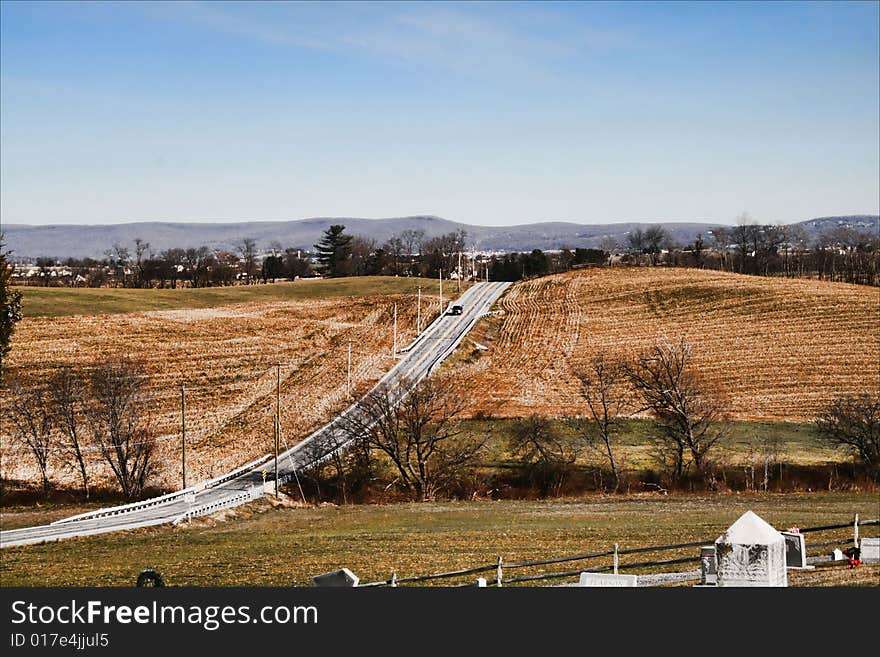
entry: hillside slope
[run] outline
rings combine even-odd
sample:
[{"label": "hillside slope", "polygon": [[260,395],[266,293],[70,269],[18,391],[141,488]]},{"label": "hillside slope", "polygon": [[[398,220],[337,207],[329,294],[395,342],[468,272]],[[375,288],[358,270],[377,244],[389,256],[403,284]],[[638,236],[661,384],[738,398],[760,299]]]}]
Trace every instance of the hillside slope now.
[{"label": "hillside slope", "polygon": [[601,352],[624,357],[662,338],[686,338],[694,347],[696,365],[724,392],[737,419],[800,421],[812,419],[822,405],[838,393],[878,392],[880,365],[880,296],[875,288],[802,280],[773,279],[699,270],[652,268],[614,268],[576,271],[516,284],[500,302],[504,314],[483,320],[471,337],[490,349],[463,352],[448,366],[480,402],[474,409],[505,416],[521,416],[536,413],[552,416],[572,416],[582,411],[574,370]]},{"label": "hillside slope", "polygon": [[[159,437],[158,484],[173,487],[180,482],[180,383],[187,385],[187,454],[189,483],[217,475],[271,451],[276,378],[274,363],[281,362],[282,447],[291,446],[351,403],[346,391],[347,345],[352,341],[352,381],[354,390],[363,391],[391,367],[393,305],[398,304],[399,345],[414,338],[417,308],[412,281],[390,278],[387,286],[378,278],[383,294],[366,290],[360,295],[265,300],[258,287],[238,289],[243,293],[254,292],[250,302],[201,308],[202,297],[194,298],[198,307],[98,315],[65,315],[65,309],[80,307],[69,298],[57,317],[26,317],[16,328],[8,361],[10,381],[18,380],[25,385],[44,380],[58,366],[70,365],[85,373],[97,360],[125,355],[144,361],[151,388],[145,408],[155,434]],[[31,454],[11,441],[12,425],[5,416],[0,416],[0,476],[35,481],[39,480]],[[60,455],[54,453],[49,465],[52,480],[76,484],[76,471],[64,468]],[[423,326],[438,312],[439,298],[422,293]],[[99,480],[110,481],[110,474],[94,450],[89,453]],[[8,390],[0,393],[0,407],[9,403]]]},{"label": "hillside slope", "polygon": [[[711,222],[679,222],[643,220],[639,222],[592,224],[557,221],[549,221],[509,226],[489,226],[465,224],[433,216],[418,216],[377,219],[353,218],[316,218],[288,221],[247,221],[224,223],[190,222],[140,222],[103,225],[30,225],[7,223],[2,229],[14,258],[30,259],[41,256],[103,258],[107,250],[117,243],[131,248],[134,238],[146,239],[155,254],[169,248],[206,246],[235,252],[242,238],[254,238],[260,249],[267,249],[275,241],[286,247],[311,249],[327,227],[333,224],[343,224],[352,235],[368,235],[380,243],[407,230],[423,231],[426,239],[462,229],[467,235],[467,245],[485,251],[529,251],[536,248],[547,250],[566,248],[604,248],[609,241],[625,245],[630,231],[661,222],[672,241],[679,244],[692,243],[698,234],[705,236],[719,224]],[[799,223],[810,240],[828,230],[841,226],[864,232],[876,233],[880,227],[880,217],[873,215],[855,215],[811,219]]]}]

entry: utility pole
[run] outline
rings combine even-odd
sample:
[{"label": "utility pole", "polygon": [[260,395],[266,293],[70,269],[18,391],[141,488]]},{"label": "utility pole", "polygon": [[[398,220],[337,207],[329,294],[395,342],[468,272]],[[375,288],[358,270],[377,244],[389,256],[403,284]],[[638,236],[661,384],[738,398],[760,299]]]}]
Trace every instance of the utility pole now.
[{"label": "utility pole", "polygon": [[397,352],[397,303],[395,303],[394,306],[393,336],[392,357],[395,357]]},{"label": "utility pole", "polygon": [[351,365],[352,343],[350,339],[348,342],[347,371],[347,392],[350,397],[351,394]]},{"label": "utility pole", "polygon": [[181,446],[182,472],[182,489],[186,489],[187,486],[186,481],[186,432],[185,415],[186,411],[185,392],[184,384],[180,384],[181,402],[181,435],[182,439]]},{"label": "utility pole", "polygon": [[417,333],[421,333],[421,285],[418,288],[418,300],[417,321]]},{"label": "utility pole", "polygon": [[440,315],[443,316],[443,301],[442,272],[442,268],[439,271],[439,281],[440,303]]},{"label": "utility pole", "polygon": [[280,373],[281,363],[276,363],[276,404],[275,425],[274,448],[274,462],[275,478],[274,485],[275,497],[279,498],[279,484],[278,461],[280,430]]},{"label": "utility pole", "polygon": [[457,284],[457,290],[459,294],[461,291],[461,276],[462,278],[461,260],[462,254],[460,249],[458,256]]}]

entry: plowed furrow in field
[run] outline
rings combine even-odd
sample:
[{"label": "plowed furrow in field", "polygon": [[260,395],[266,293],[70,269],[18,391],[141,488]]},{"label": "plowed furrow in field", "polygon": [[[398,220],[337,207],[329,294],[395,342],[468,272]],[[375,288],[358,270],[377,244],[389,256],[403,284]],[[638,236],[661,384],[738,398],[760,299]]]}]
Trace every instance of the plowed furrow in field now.
[{"label": "plowed furrow in field", "polygon": [[684,337],[693,345],[695,366],[729,399],[734,416],[743,419],[780,420],[810,420],[834,395],[867,391],[880,392],[880,296],[875,288],[801,280],[771,279],[697,270],[653,268],[579,270],[515,285],[501,302],[504,314],[486,352],[476,352],[456,366],[479,402],[476,409],[511,416],[535,413],[556,416],[578,412],[579,396],[575,371],[601,352],[613,357],[628,357],[659,339]]}]

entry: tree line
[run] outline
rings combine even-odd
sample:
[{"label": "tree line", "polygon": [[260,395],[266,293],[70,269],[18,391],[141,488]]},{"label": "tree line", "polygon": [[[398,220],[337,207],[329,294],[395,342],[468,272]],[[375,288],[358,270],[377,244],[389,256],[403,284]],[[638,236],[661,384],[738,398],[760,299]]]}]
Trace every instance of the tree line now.
[{"label": "tree line", "polygon": [[47,498],[52,489],[51,472],[73,469],[78,475],[83,498],[89,499],[94,466],[102,462],[111,470],[120,493],[130,501],[141,497],[156,469],[155,436],[147,414],[149,382],[142,363],[134,360],[123,358],[94,363],[85,375],[69,366],[60,367],[42,383],[12,381],[8,387],[8,402],[3,412],[4,425],[11,429],[13,447],[30,455],[39,472],[42,492]]},{"label": "tree line", "polygon": [[880,235],[838,225],[811,239],[802,225],[761,225],[750,221],[747,216],[742,216],[734,227],[717,227],[706,235],[699,234],[692,244],[676,245],[659,225],[643,231],[637,230],[629,235],[621,262],[625,264],[678,266],[704,268],[753,275],[816,279],[866,285],[880,286]]},{"label": "tree line", "polygon": [[[629,359],[613,359],[601,354],[574,373],[580,382],[581,402],[574,415],[559,422],[535,415],[515,420],[504,432],[499,433],[490,417],[475,423],[466,417],[470,402],[461,396],[453,379],[433,378],[420,382],[400,404],[396,403],[407,383],[377,388],[363,400],[363,412],[347,418],[345,442],[350,447],[304,474],[320,498],[322,489],[333,492],[344,502],[377,481],[410,499],[420,501],[447,496],[468,496],[480,489],[489,444],[502,448],[515,464],[515,473],[503,475],[545,496],[559,495],[579,469],[583,457],[591,452],[599,457],[609,478],[600,488],[613,492],[620,491],[625,476],[620,454],[624,421],[634,416],[646,416],[653,421],[649,448],[661,478],[649,483],[664,490],[690,482],[713,487],[720,467],[714,456],[729,434],[731,424],[724,395],[700,375],[693,363],[693,347],[683,340],[660,342]],[[827,444],[847,450],[868,475],[880,481],[880,398],[875,394],[841,396],[828,405],[815,421],[817,436]]]},{"label": "tree line", "polygon": [[[483,280],[487,276],[492,280],[517,281],[588,266],[619,265],[697,267],[753,275],[807,278],[880,286],[880,236],[838,225],[812,240],[800,225],[758,225],[743,215],[736,226],[715,228],[688,244],[675,244],[662,224],[634,229],[621,241],[606,237],[599,248],[568,248],[480,255],[468,247],[465,230],[429,238],[420,230],[406,230],[381,243],[369,236],[346,234],[344,225],[331,225],[310,249],[286,247],[275,241],[261,252],[254,238],[241,239],[234,250],[213,250],[206,247],[168,249],[154,255],[148,242],[137,238],[132,249],[116,244],[102,260],[37,258],[37,284],[72,284],[143,288],[205,287],[256,283],[320,275],[331,277],[366,276],[420,276]],[[64,280],[52,275],[52,269],[62,266],[70,275]]]},{"label": "tree line", "polygon": [[[37,271],[35,284],[44,286],[57,285],[72,285],[92,287],[151,288],[176,288],[181,287],[200,288],[274,281],[280,278],[291,279],[315,275],[310,260],[301,250],[292,247],[283,249],[277,244],[271,245],[268,253],[260,254],[256,240],[249,238],[241,239],[235,251],[211,249],[207,246],[168,249],[158,253],[151,252],[149,243],[137,238],[133,249],[117,244],[106,252],[104,259],[84,258],[70,258],[60,259],[41,257],[34,260]],[[51,275],[57,269],[64,269],[68,275],[62,277]]]},{"label": "tree line", "polygon": [[[713,488],[721,467],[716,455],[732,429],[725,396],[694,367],[692,346],[683,340],[663,341],[629,358],[613,358],[600,354],[573,372],[580,383],[580,402],[569,417],[555,420],[535,415],[500,424],[490,417],[471,418],[468,412],[473,402],[464,396],[453,377],[432,377],[412,386],[409,381],[372,389],[361,402],[362,412],[346,416],[337,454],[301,474],[320,496],[322,486],[345,502],[379,483],[414,501],[466,496],[487,487],[485,473],[489,451],[506,453],[515,468],[503,476],[510,482],[544,496],[560,495],[583,468],[583,457],[593,453],[603,464],[599,487],[612,493],[622,489],[628,470],[619,453],[625,438],[625,422],[632,417],[648,417],[652,424],[648,444],[658,477],[646,483],[665,489],[696,484]],[[150,382],[141,363],[125,358],[96,362],[82,374],[65,365],[41,382],[26,385],[12,381],[3,420],[11,429],[12,447],[28,455],[39,471],[42,494],[48,496],[52,489],[52,472],[76,471],[83,497],[88,500],[97,465],[110,469],[119,492],[129,501],[143,497],[157,468],[156,436],[147,413]],[[867,394],[838,396],[813,422],[819,439],[848,452],[868,475],[880,481],[880,396]],[[316,461],[326,453],[327,444],[310,446]]]}]

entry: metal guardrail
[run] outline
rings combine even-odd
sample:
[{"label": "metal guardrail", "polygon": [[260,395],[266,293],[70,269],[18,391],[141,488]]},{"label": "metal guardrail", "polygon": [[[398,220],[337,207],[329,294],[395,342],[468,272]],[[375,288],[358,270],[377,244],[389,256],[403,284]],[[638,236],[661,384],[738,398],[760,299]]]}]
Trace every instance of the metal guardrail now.
[{"label": "metal guardrail", "polygon": [[[479,320],[489,314],[491,305],[485,311],[480,313],[470,322],[469,322],[448,348],[436,359],[430,364],[426,371],[426,375],[430,375],[436,366],[444,361],[459,345],[464,338],[471,330]],[[504,289],[510,285],[508,284]]]},{"label": "metal guardrail", "polygon": [[218,511],[239,506],[259,498],[263,496],[263,485],[252,487],[247,491],[211,503],[195,506],[183,513],[174,520],[172,524],[178,524],[185,520],[190,520],[195,517],[205,516]]},{"label": "metal guardrail", "polygon": [[445,311],[441,313],[417,335],[409,345],[400,349],[397,353],[407,353],[417,346],[432,328],[440,322],[445,315]]},{"label": "metal guardrail", "polygon": [[261,464],[273,458],[273,454],[266,454],[230,472],[210,480],[201,484],[197,484],[193,487],[197,490],[202,490],[212,488],[227,482],[249,472]]},{"label": "metal guardrail", "polygon": [[195,484],[190,487],[145,500],[86,512],[54,521],[50,525],[61,525],[69,522],[121,515],[174,502],[203,490],[215,487],[238,477],[248,472],[258,465],[270,459],[272,455],[265,455],[228,473],[207,481]]},{"label": "metal guardrail", "polygon": [[188,488],[141,501],[118,506],[105,508],[87,512],[54,521],[50,525],[59,525],[75,521],[105,517],[120,515],[127,513],[165,504],[175,501],[182,497],[195,494],[195,487],[188,487]]}]

